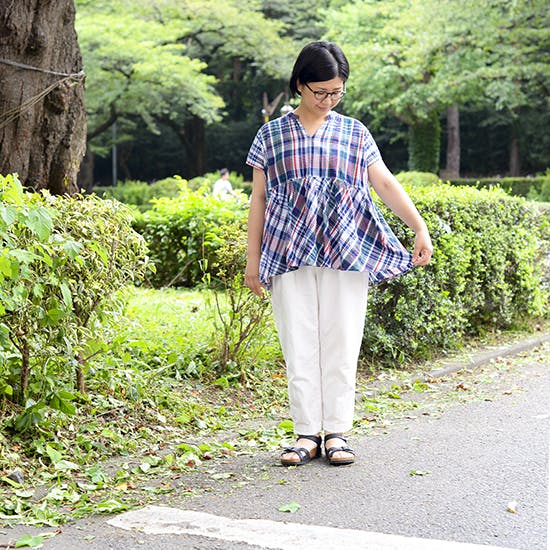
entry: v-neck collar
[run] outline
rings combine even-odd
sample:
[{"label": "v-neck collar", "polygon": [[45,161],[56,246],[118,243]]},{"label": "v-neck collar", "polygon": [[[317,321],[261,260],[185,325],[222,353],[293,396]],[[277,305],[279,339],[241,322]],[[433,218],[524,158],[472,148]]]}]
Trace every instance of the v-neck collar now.
[{"label": "v-neck collar", "polygon": [[292,111],[289,115],[297,124],[306,138],[314,139],[333,117],[333,111],[328,111],[327,115],[321,124],[316,130],[313,134],[309,134],[300,120],[299,116]]}]

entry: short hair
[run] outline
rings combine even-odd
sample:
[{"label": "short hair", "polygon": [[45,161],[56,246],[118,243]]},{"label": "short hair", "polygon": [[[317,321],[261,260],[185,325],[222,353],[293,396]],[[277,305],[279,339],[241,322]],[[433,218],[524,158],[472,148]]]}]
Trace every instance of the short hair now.
[{"label": "short hair", "polygon": [[229,170],[227,168],[223,168],[221,169],[220,170],[220,176],[228,175],[229,174]]},{"label": "short hair", "polygon": [[349,76],[349,64],[347,59],[341,48],[336,44],[325,41],[317,41],[306,45],[299,54],[295,62],[289,84],[290,91],[293,97],[300,94],[297,87],[298,80],[301,84],[326,81],[340,76],[345,84]]}]

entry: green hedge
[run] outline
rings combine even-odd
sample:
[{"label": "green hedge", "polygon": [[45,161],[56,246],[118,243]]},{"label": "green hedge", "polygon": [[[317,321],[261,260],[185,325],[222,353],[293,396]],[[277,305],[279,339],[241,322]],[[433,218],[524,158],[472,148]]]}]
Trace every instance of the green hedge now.
[{"label": "green hedge", "polygon": [[510,177],[496,178],[464,179],[453,179],[448,182],[455,186],[472,186],[480,189],[487,188],[500,187],[510,195],[530,198],[543,201],[550,201],[550,176],[542,176],[538,177],[528,177],[514,178]]},{"label": "green hedge", "polygon": [[[500,189],[480,190],[470,187],[455,187],[441,182],[433,186],[409,186],[409,193],[425,218],[433,237],[435,249],[432,265],[371,289],[362,357],[390,364],[398,364],[408,359],[428,357],[432,351],[453,347],[463,337],[482,333],[487,330],[513,327],[533,316],[542,315],[547,304],[548,286],[543,285],[543,260],[548,250],[548,212],[546,205],[510,196]],[[153,210],[138,217],[136,227],[146,238],[157,272],[152,282],[156,287],[171,284],[190,286],[197,285],[219,260],[217,256],[224,226],[231,224],[236,227],[246,221],[247,205],[224,201],[188,189],[176,199],[158,201]],[[382,207],[400,239],[412,250],[413,235],[390,211]],[[244,254],[239,268],[244,273],[245,261]]]},{"label": "green hedge", "polygon": [[163,198],[155,200],[152,209],[136,216],[134,228],[144,236],[149,246],[152,261],[156,268],[156,273],[151,275],[150,282],[154,287],[175,286],[193,287],[200,283],[205,273],[210,273],[215,259],[215,253],[222,241],[220,230],[226,225],[235,222],[245,222],[249,208],[246,201],[220,200],[212,196],[209,189],[204,187],[196,191],[191,190],[188,185],[184,183],[177,198]]},{"label": "green hedge", "polygon": [[114,199],[118,201],[135,207],[140,211],[145,211],[151,208],[153,199],[164,197],[176,197],[185,181],[177,177],[173,178],[167,178],[150,184],[142,181],[128,181],[122,182],[115,186],[99,187],[95,187],[93,191],[101,198]]},{"label": "green hedge", "polygon": [[78,390],[83,392],[87,360],[102,348],[106,327],[115,322],[123,307],[123,301],[117,293],[127,285],[141,281],[147,268],[146,245],[143,238],[132,229],[132,212],[121,203],[92,196],[52,196],[45,192],[38,194],[24,191],[16,175],[0,176],[0,404],[3,396],[26,405],[25,412],[16,427],[23,429],[41,418],[44,407],[49,406],[66,412],[71,411],[75,376]]},{"label": "green hedge", "polygon": [[429,172],[409,171],[405,171],[397,174],[396,175],[397,180],[403,185],[414,187],[423,186],[433,185],[437,184],[441,181],[438,175],[434,173]]},{"label": "green hedge", "polygon": [[[202,176],[196,177],[188,181],[178,176],[167,178],[151,183],[140,181],[128,180],[120,183],[115,186],[95,186],[93,192],[101,198],[114,199],[131,206],[142,212],[149,210],[153,207],[155,199],[164,198],[176,198],[182,189],[187,189],[207,194],[212,191],[216,180],[220,177],[219,173],[207,173]],[[243,181],[243,177],[235,172],[230,172],[230,181],[235,190],[239,190],[249,195],[251,191],[251,183]]]},{"label": "green hedge", "polygon": [[[410,188],[409,193],[428,224],[434,243],[434,254],[431,265],[374,288],[370,298],[362,355],[390,364],[400,363],[414,357],[429,357],[432,351],[452,347],[464,336],[480,334],[489,329],[509,328],[519,325],[530,317],[543,315],[548,304],[548,288],[541,284],[545,275],[544,264],[549,252],[548,211],[544,206],[513,197],[498,189],[484,190],[440,184],[435,186]],[[413,237],[409,230],[387,210],[383,209],[398,237],[411,249]]]}]

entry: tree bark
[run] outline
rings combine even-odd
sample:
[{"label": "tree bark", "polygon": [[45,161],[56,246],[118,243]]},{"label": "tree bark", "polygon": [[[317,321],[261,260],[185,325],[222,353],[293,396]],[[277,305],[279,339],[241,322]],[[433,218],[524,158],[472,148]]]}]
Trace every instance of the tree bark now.
[{"label": "tree bark", "polygon": [[[74,24],[75,8],[73,0],[2,0],[0,8],[0,114],[0,173],[17,172],[23,184],[36,189],[45,188],[56,194],[78,192],[77,173],[85,151],[86,131],[82,61]],[[12,111],[19,116],[8,121],[3,114]]]},{"label": "tree bark", "polygon": [[95,155],[87,145],[86,152],[81,163],[77,178],[78,189],[83,190],[88,193],[91,193],[93,189],[94,183],[93,175],[94,171],[95,159]]},{"label": "tree bark", "polygon": [[205,121],[197,116],[194,116],[186,122],[184,132],[179,134],[181,138],[187,154],[188,162],[188,173],[190,178],[203,175],[206,171],[206,157],[207,153],[206,146],[206,140]]},{"label": "tree bark", "polygon": [[512,138],[510,146],[509,163],[509,175],[512,177],[519,177],[521,165],[519,145],[519,140],[515,134]]},{"label": "tree bark", "polygon": [[460,168],[460,134],[459,111],[458,106],[451,106],[447,108],[447,143],[446,164],[446,168],[444,172],[444,177],[447,179],[455,179],[459,178]]}]

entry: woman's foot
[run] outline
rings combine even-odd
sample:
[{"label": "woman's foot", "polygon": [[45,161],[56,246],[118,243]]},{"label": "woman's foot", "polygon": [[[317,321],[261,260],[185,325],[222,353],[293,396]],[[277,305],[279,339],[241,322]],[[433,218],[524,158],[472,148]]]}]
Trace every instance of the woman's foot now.
[{"label": "woman's foot", "polygon": [[311,436],[307,435],[299,435],[295,446],[286,448],[284,450],[280,457],[281,464],[285,466],[296,466],[305,464],[316,458],[320,457],[322,453],[321,448],[322,438],[318,435]]},{"label": "woman's foot", "polygon": [[341,433],[333,433],[331,434],[326,434],[324,439],[325,451],[326,456],[330,464],[335,465],[341,465],[352,464],[355,460],[355,452],[350,447],[346,445],[347,441]]}]

